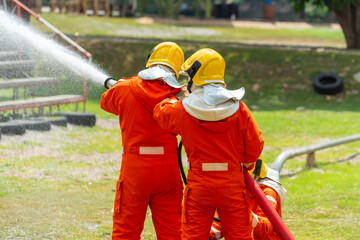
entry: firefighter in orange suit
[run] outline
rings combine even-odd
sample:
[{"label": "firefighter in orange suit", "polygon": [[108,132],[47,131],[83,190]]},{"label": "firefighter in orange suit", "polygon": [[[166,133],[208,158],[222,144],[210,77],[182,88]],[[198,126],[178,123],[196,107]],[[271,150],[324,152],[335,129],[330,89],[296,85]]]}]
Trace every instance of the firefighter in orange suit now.
[{"label": "firefighter in orange suit", "polygon": [[242,167],[250,168],[260,155],[264,144],[261,132],[250,111],[246,105],[240,101],[244,93],[244,89],[230,91],[226,89],[224,80],[225,62],[222,56],[217,52],[211,49],[206,48],[198,51],[185,61],[182,67],[182,71],[187,72],[189,79],[188,88],[190,95],[182,101],[172,98],[163,101],[154,108],[154,117],[163,128],[180,132],[189,163],[188,182],[184,192],[184,207],[182,213],[182,239],[208,240],[213,217],[216,209],[221,220],[224,235],[227,240],[252,239],[251,212],[246,196],[246,189]]},{"label": "firefighter in orange suit", "polygon": [[[256,182],[260,187],[271,204],[278,213],[280,217],[282,217],[281,208],[285,201],[287,192],[286,190],[279,181],[279,172],[274,169],[268,168],[268,173],[267,171],[266,177],[257,179]],[[254,239],[259,240],[280,240],[273,227],[269,220],[254,199],[250,195],[250,201],[252,206],[254,219],[252,221],[254,229]]]},{"label": "firefighter in orange suit", "polygon": [[[279,172],[268,167],[265,176],[261,176],[257,178],[255,178],[257,183],[260,187],[271,204],[278,213],[280,217],[282,216],[281,211],[281,207],[284,203],[286,198],[287,192],[286,190],[279,181]],[[280,240],[268,218],[256,202],[249,192],[249,200],[253,214],[252,223],[254,230],[254,240]],[[220,222],[214,222],[211,229],[210,236],[210,240],[218,240],[223,238]]]},{"label": "firefighter in orange suit", "polygon": [[163,130],[153,118],[153,110],[155,105],[164,99],[180,92],[181,86],[177,81],[180,68],[184,61],[184,55],[182,50],[175,42],[165,42],[156,46],[149,54],[145,70],[141,71],[137,75],[127,79],[121,79],[114,86],[104,93],[101,99],[101,109],[119,116],[122,139],[123,154],[119,178],[116,187],[113,221],[113,228],[112,239],[140,240],[140,236],[143,229],[148,205],[151,210],[154,227],[159,240],[177,240],[181,238],[181,218],[182,186],[177,160],[177,132],[173,130]]}]

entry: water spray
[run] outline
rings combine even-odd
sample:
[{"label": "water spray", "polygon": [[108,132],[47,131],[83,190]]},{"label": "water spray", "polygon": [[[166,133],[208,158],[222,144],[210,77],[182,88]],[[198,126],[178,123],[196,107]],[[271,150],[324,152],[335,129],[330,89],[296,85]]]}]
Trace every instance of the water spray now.
[{"label": "water spray", "polygon": [[62,38],[73,46],[78,50],[83,53],[85,57],[91,61],[92,57],[92,55],[79,45],[56,28],[44,19],[38,14],[33,11],[25,5],[18,0],[13,0],[14,3],[18,5],[18,9],[20,9],[19,7],[23,8],[25,10],[39,21],[45,25]]},{"label": "water spray", "polygon": [[85,60],[78,55],[53,40],[49,39],[43,34],[22,23],[12,15],[11,15],[0,9],[0,29],[1,37],[5,37],[8,35],[16,36],[17,39],[22,39],[27,44],[37,49],[37,52],[41,53],[45,56],[52,57],[57,62],[71,70],[75,73],[86,78],[103,85],[106,80],[108,87],[112,87],[116,82],[113,78],[112,81],[108,80],[110,76],[101,69],[95,65]]}]

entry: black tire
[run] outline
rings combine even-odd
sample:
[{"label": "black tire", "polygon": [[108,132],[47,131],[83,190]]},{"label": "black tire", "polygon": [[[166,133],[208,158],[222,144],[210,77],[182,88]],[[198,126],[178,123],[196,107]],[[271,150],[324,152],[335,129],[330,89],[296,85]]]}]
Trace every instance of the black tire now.
[{"label": "black tire", "polygon": [[54,125],[63,127],[67,127],[67,121],[66,117],[62,116],[54,116],[52,117],[47,117],[46,119],[51,122],[50,123]]},{"label": "black tire", "polygon": [[25,126],[21,122],[17,121],[7,121],[9,122],[4,122],[0,123],[0,127],[2,134],[7,135],[21,135],[25,134],[26,130]]},{"label": "black tire", "polygon": [[7,122],[11,120],[12,119],[8,116],[10,115],[0,114],[0,122]]},{"label": "black tire", "polygon": [[96,121],[96,115],[92,113],[88,113],[72,112],[59,112],[55,115],[61,115],[65,117],[66,117],[68,123],[76,125],[87,126],[91,127],[95,125]]},{"label": "black tire", "polygon": [[21,120],[17,120],[20,122],[24,125],[26,129],[30,130],[39,131],[50,131],[51,129],[51,125],[50,121],[47,120],[43,118],[29,118],[31,119]]},{"label": "black tire", "polygon": [[329,95],[333,95],[342,92],[344,87],[343,79],[339,76],[335,74],[327,73],[323,74],[321,74],[316,76],[313,80],[313,86],[315,91],[320,94]]}]

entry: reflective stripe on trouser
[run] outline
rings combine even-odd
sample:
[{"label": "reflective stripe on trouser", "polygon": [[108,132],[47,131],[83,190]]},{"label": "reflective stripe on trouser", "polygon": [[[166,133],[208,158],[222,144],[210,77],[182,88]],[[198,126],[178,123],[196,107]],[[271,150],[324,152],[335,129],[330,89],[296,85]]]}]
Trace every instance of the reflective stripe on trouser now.
[{"label": "reflective stripe on trouser", "polygon": [[120,240],[124,239],[129,240],[140,240],[148,205],[149,205],[152,212],[153,222],[158,240],[180,240],[181,223],[180,221],[181,215],[182,185],[176,160],[172,161],[164,159],[155,159],[154,162],[164,161],[162,165],[158,164],[154,167],[145,166],[139,162],[144,161],[148,162],[151,157],[145,159],[141,158],[137,155],[127,155],[123,159],[120,176],[117,185],[114,208],[113,223],[113,230],[112,239]]},{"label": "reflective stripe on trouser", "polygon": [[[223,177],[218,180],[220,175],[216,173],[197,175],[188,177],[188,184],[184,192],[184,206],[182,216],[182,240],[208,240],[213,217],[216,209],[217,208],[221,222],[222,230],[224,236],[226,240],[237,240],[242,239],[249,240],[253,240],[250,215],[251,211],[245,195],[245,187],[244,183],[231,181],[224,181]],[[191,171],[188,175],[192,175]]]}]

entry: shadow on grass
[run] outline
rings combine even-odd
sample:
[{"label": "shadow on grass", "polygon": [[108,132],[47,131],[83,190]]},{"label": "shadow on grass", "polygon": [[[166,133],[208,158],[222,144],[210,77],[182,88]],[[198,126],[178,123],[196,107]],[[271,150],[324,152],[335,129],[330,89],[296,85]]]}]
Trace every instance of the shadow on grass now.
[{"label": "shadow on grass", "polygon": [[280,174],[282,178],[290,178],[295,176],[303,172],[313,169],[320,168],[323,166],[334,165],[342,163],[350,162],[351,160],[356,159],[359,155],[360,157],[360,153],[357,153],[353,154],[344,158],[335,160],[333,161],[327,162],[315,163],[315,166],[312,168],[307,167],[303,168],[300,170],[291,171],[287,170],[286,171],[284,174]]},{"label": "shadow on grass", "polygon": [[359,156],[360,156],[360,153],[355,153],[357,154],[353,154],[342,159],[338,159],[330,162],[326,162],[318,164],[318,166],[323,166],[332,165],[340,163],[345,163],[355,159]]}]

